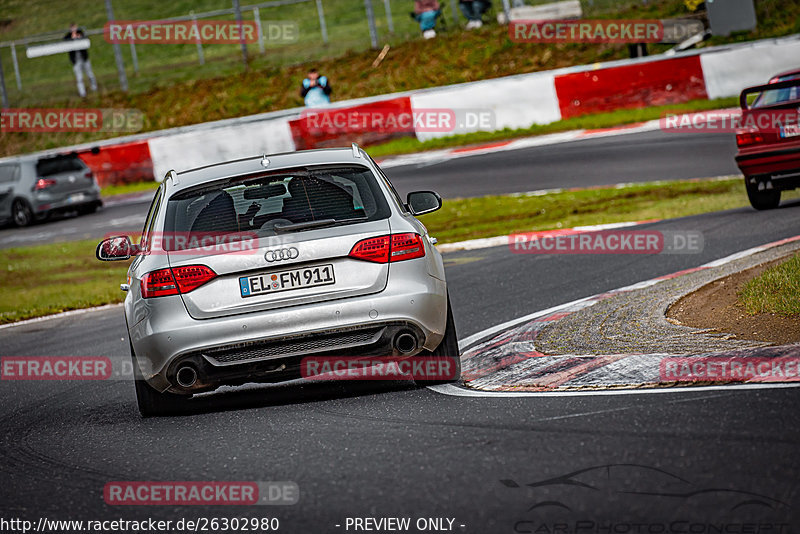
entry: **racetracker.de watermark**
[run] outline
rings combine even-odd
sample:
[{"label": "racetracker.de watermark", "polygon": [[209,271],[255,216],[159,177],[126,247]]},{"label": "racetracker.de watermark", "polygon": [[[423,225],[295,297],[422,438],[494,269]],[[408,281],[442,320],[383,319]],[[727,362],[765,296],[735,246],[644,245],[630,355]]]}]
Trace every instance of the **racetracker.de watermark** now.
[{"label": "racetracker.de watermark", "polygon": [[0,110],[0,132],[138,132],[144,127],[144,114],[137,109],[115,108],[98,108],[94,109],[76,108],[9,108]]},{"label": "racetracker.de watermark", "polygon": [[733,110],[718,110],[679,115],[675,114],[666,114],[660,119],[659,124],[661,130],[667,132],[685,133],[689,132],[704,133],[737,133],[742,130],[757,131],[761,133],[772,133],[784,137],[788,137],[800,135],[800,113],[797,109],[789,110],[751,110],[743,114],[740,109]]},{"label": "racetracker.de watermark", "polygon": [[10,356],[0,358],[0,379],[5,381],[42,380],[107,380],[114,376],[114,371],[111,359],[107,357],[58,356],[48,357]]},{"label": "racetracker.de watermark", "polygon": [[[104,27],[104,37],[107,42],[114,44],[126,43],[143,44],[222,44],[257,43],[259,39],[258,27],[255,21],[208,20],[186,21],[149,20],[109,21]],[[261,21],[262,37],[269,42],[278,43],[292,43],[297,42],[299,35],[298,23],[291,21]]]},{"label": "racetracker.de watermark", "polygon": [[116,481],[105,484],[103,494],[106,504],[114,506],[127,505],[293,505],[299,502],[300,492],[297,483],[289,481],[223,482],[211,481]]},{"label": "racetracker.de watermark", "polygon": [[662,381],[689,382],[800,382],[800,356],[754,357],[714,357],[696,356],[694,357],[673,357],[663,358],[660,362],[660,377]]},{"label": "racetracker.de watermark", "polygon": [[369,132],[392,133],[413,133],[434,132],[455,133],[460,131],[493,130],[496,122],[494,112],[488,109],[425,108],[410,110],[381,106],[357,109],[308,110],[302,113],[301,118],[308,130],[313,133],[350,133]]},{"label": "racetracker.de watermark", "polygon": [[694,254],[702,252],[704,245],[703,233],[696,231],[619,230],[584,232],[569,229],[552,231],[512,234],[508,236],[508,245],[512,253],[521,254]]},{"label": "racetracker.de watermark", "polygon": [[416,356],[412,357],[375,357],[351,356],[311,357],[303,358],[301,362],[301,377],[310,380],[404,380],[427,381],[451,381],[459,378],[456,363],[456,356],[450,357]]},{"label": "racetracker.de watermark", "polygon": [[704,30],[702,22],[694,20],[611,20],[519,20],[510,22],[508,31],[510,40],[517,43],[643,43],[680,42]]},{"label": "racetracker.de watermark", "polygon": [[[246,255],[259,253],[262,246],[266,246],[267,242],[262,242],[257,232],[152,232],[145,237],[144,245],[132,245],[128,251],[131,256],[140,255],[187,255],[242,254]],[[115,255],[115,248],[123,244],[114,242],[106,242],[107,239],[120,238],[119,232],[105,234],[104,241],[105,251],[110,257]]]}]

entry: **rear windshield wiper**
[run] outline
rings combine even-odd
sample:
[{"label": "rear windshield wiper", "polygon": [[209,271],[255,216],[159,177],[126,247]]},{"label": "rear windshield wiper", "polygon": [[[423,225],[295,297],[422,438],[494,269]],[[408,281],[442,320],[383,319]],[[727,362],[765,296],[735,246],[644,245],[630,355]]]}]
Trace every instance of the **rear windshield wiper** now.
[{"label": "rear windshield wiper", "polygon": [[363,217],[359,218],[343,219],[338,220],[334,219],[323,219],[299,223],[276,225],[273,227],[274,231],[279,233],[331,226],[335,226],[337,225],[360,221],[365,221],[368,217]]}]

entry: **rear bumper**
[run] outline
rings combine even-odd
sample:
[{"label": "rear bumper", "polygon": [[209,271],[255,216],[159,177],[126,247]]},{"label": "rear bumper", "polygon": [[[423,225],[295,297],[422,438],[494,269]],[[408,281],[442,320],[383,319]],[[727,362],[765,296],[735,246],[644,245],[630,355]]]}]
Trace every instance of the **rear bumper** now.
[{"label": "rear bumper", "polygon": [[749,152],[740,151],[736,158],[737,165],[746,177],[755,178],[757,182],[771,181],[776,189],[793,189],[800,186],[800,144],[794,146],[766,151],[762,150]]},{"label": "rear bumper", "polygon": [[64,211],[76,209],[82,206],[92,204],[102,205],[101,197],[99,188],[93,188],[67,195],[54,195],[43,192],[32,195],[33,209],[36,214],[42,214],[58,211]]},{"label": "rear bumper", "polygon": [[[130,325],[134,316],[141,318],[130,326],[130,334],[142,375],[159,391],[187,392],[175,381],[175,372],[181,364],[190,362],[198,366],[198,373],[209,378],[205,383],[198,381],[200,389],[213,389],[221,384],[254,381],[277,381],[299,377],[293,373],[303,355],[334,353],[339,356],[392,355],[391,341],[400,329],[414,332],[419,341],[414,353],[424,349],[432,350],[439,344],[444,334],[447,308],[446,284],[433,276],[424,276],[417,280],[390,276],[387,287],[380,293],[358,297],[226,317],[198,320],[190,318],[179,296],[153,298],[145,314],[134,314],[130,302],[126,300],[126,313]],[[347,333],[358,334],[344,339],[335,336]]]}]

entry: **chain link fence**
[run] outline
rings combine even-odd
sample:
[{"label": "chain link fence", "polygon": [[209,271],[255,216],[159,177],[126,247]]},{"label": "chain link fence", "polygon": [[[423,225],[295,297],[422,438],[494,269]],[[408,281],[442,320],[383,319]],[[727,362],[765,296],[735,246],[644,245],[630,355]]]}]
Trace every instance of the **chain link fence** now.
[{"label": "chain link fence", "polygon": [[[85,9],[76,8],[67,13],[57,12],[45,21],[58,17],[65,26],[42,33],[15,35],[14,20],[0,20],[0,66],[3,72],[5,90],[3,107],[18,107],[40,105],[77,97],[74,75],[66,52],[30,58],[26,55],[29,49],[45,44],[61,42],[73,21],[79,24],[90,42],[89,55],[101,91],[114,91],[127,86],[130,91],[139,92],[179,82],[234,74],[244,69],[295,64],[391,44],[418,37],[420,33],[418,23],[410,16],[414,0],[278,0],[242,5],[237,0],[183,0],[155,9],[144,3],[114,0],[113,15],[117,21],[149,20],[170,21],[236,21],[238,11],[242,21],[255,23],[259,30],[258,42],[247,44],[244,55],[240,44],[140,44],[129,42],[117,45],[125,79],[121,76],[113,45],[104,37],[103,26],[108,20],[108,14],[100,2],[84,2]],[[439,0],[449,31],[458,31],[464,21],[458,8],[458,0]],[[585,15],[589,16],[611,12],[620,7],[618,0],[581,0]],[[499,12],[524,4],[539,5],[551,0],[493,0],[492,9],[485,19],[494,19]],[[270,34],[282,24],[291,24],[296,30],[296,37],[290,40]],[[18,17],[33,17],[34,6],[45,2],[28,2]],[[630,3],[647,4],[647,0],[626,0]]]}]

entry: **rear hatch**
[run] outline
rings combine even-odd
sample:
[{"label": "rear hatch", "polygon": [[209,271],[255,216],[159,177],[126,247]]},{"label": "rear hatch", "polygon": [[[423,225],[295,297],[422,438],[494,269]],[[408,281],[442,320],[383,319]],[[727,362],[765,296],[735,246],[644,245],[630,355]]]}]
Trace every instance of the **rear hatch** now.
[{"label": "rear hatch", "polygon": [[81,200],[81,194],[90,190],[94,184],[92,173],[77,155],[67,155],[39,159],[36,165],[37,181],[44,180],[46,185],[46,191],[52,195],[76,201]]},{"label": "rear hatch", "polygon": [[[349,257],[351,250],[361,240],[390,234],[389,206],[370,169],[359,166],[344,166],[280,171],[244,180],[229,180],[221,185],[175,195],[168,203],[166,228],[189,231],[189,238],[195,241],[188,247],[167,246],[170,265],[174,273],[182,267],[201,265],[213,270],[209,281],[190,291],[181,293],[186,309],[193,318],[202,319],[257,312],[322,301],[366,295],[382,291],[387,285],[389,267],[387,263],[376,263]],[[203,242],[210,245],[198,248],[194,245]]]},{"label": "rear hatch", "polygon": [[362,239],[390,233],[388,219],[366,223],[299,232],[280,237],[259,239],[257,247],[249,249],[246,240],[242,241],[242,251],[230,251],[231,245],[218,245],[207,253],[200,254],[170,253],[170,265],[174,268],[191,265],[204,265],[211,268],[217,276],[203,286],[181,295],[187,310],[195,320],[262,311],[314,302],[365,295],[382,291],[386,287],[389,265],[353,259],[347,256],[355,244]]}]

